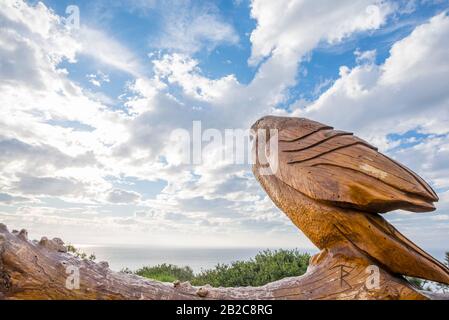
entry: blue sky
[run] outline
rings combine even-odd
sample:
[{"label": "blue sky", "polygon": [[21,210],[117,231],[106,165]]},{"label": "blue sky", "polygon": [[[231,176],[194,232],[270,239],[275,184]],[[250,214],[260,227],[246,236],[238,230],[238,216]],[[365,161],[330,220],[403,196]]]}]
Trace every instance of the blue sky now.
[{"label": "blue sky", "polygon": [[[310,243],[273,205],[254,180],[248,165],[233,165],[219,159],[213,149],[202,164],[189,166],[179,164],[179,146],[167,137],[178,128],[191,129],[192,121],[200,120],[204,129],[213,128],[220,130],[249,127],[260,116],[270,114],[308,117],[357,134],[378,146],[380,150],[404,163],[424,177],[438,192],[441,199],[436,213],[424,214],[392,213],[387,216],[402,231],[424,247],[445,249],[449,232],[449,105],[448,16],[449,2],[444,0],[388,1],[375,0],[343,1],[200,1],[117,0],[113,1],[6,1],[0,6],[0,56],[2,60],[0,82],[1,99],[0,162],[3,168],[0,178],[0,219],[13,228],[27,227],[35,237],[45,235],[62,237],[72,243],[101,244],[107,243],[162,244],[185,246],[311,247]],[[65,24],[66,8],[71,5],[79,7],[80,26]]]}]

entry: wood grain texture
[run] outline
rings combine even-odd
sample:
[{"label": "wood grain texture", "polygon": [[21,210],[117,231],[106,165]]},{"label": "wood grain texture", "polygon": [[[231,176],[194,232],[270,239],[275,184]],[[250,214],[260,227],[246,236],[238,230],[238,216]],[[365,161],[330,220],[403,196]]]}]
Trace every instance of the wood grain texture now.
[{"label": "wood grain texture", "polygon": [[[335,130],[331,127],[314,121],[298,118],[270,117],[259,119],[253,126],[252,130],[278,130],[279,143],[277,167],[273,162],[275,158],[266,156],[270,144],[265,141],[255,141],[257,159],[253,168],[254,174],[272,200],[313,243],[321,250],[331,250],[336,247],[349,247],[361,253],[367,258],[391,273],[417,277],[449,284],[449,269],[425,252],[404,236],[378,214],[398,209],[413,211],[431,211],[435,209],[433,204],[439,198],[429,185],[415,173],[409,169],[377,151],[375,147],[350,133]],[[261,155],[270,161],[273,175],[261,174]]]}]

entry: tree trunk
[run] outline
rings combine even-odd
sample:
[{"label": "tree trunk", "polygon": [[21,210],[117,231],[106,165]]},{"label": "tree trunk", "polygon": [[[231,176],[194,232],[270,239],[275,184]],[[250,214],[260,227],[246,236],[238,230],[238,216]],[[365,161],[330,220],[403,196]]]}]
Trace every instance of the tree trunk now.
[{"label": "tree trunk", "polygon": [[95,263],[91,261],[79,259],[69,253],[60,239],[49,240],[43,237],[40,241],[28,241],[26,230],[9,232],[4,224],[0,224],[0,299],[165,299],[172,300],[187,299],[218,299],[222,300],[233,299],[428,299],[402,278],[394,276],[383,270],[370,267],[371,263],[365,256],[351,248],[340,248],[332,251],[324,251],[312,258],[307,273],[303,276],[288,278],[259,287],[214,288],[209,286],[195,287],[186,282],[164,283],[150,280],[134,275],[111,271],[106,262]]}]

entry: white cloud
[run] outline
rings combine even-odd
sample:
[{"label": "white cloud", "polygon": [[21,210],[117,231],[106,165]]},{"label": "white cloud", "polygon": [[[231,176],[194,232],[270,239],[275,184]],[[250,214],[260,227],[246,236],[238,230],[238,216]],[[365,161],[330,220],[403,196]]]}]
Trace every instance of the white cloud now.
[{"label": "white cloud", "polygon": [[109,192],[107,196],[107,201],[112,202],[110,203],[124,204],[136,202],[140,199],[140,195],[137,193],[119,189],[114,189]]},{"label": "white cloud", "polygon": [[[435,187],[441,190],[449,189],[449,172],[447,164],[447,159],[449,159],[449,136],[446,136],[440,137],[430,137],[421,141],[412,147],[406,148],[402,148],[393,152],[394,157],[419,172],[423,174],[432,181]],[[440,205],[437,207],[445,209],[444,202],[449,200],[443,197]]]},{"label": "white cloud", "polygon": [[221,99],[228,93],[238,87],[238,82],[234,75],[230,75],[217,79],[213,80],[203,76],[198,66],[198,62],[188,56],[180,54],[174,54],[170,55],[164,55],[162,59],[153,61],[154,65],[154,69],[157,76],[168,81],[171,84],[176,84],[182,87],[183,91],[189,96],[196,99],[207,101]]},{"label": "white cloud", "polygon": [[356,57],[356,62],[359,64],[374,64],[376,58],[377,52],[376,50],[360,51],[358,48],[354,53]]},{"label": "white cloud", "polygon": [[1,203],[8,204],[19,203],[26,202],[30,201],[30,199],[25,197],[20,196],[16,196],[6,193],[1,193],[0,191],[0,205]]},{"label": "white cloud", "polygon": [[89,56],[103,65],[111,67],[115,69],[123,71],[137,77],[144,74],[144,68],[137,57],[132,52],[111,36],[100,30],[85,26],[81,26],[80,30],[74,30],[74,37],[78,40],[81,45],[79,53],[80,54]]},{"label": "white cloud", "polygon": [[14,171],[10,166],[13,162],[18,160],[23,162],[23,171],[27,172],[31,171],[48,173],[52,172],[56,169],[67,167],[82,167],[96,164],[95,158],[92,152],[87,152],[84,154],[74,157],[65,154],[56,148],[45,144],[35,145],[25,143],[17,139],[5,139],[0,136],[0,163],[4,171]]},{"label": "white cloud", "polygon": [[157,39],[152,40],[150,44],[153,47],[178,51],[186,53],[193,53],[203,49],[212,50],[220,44],[234,45],[238,43],[239,38],[232,25],[228,23],[220,16],[217,8],[211,3],[206,3],[200,4],[193,1],[183,1],[171,0],[162,3],[163,25],[162,35]]},{"label": "white cloud", "polygon": [[39,2],[34,6],[28,5],[23,1],[5,0],[0,10],[0,19],[2,23],[2,28],[0,32],[0,56],[2,60],[0,76],[5,81],[22,81],[27,84],[42,87],[55,70],[58,63],[64,60],[74,63],[77,55],[85,55],[90,57],[102,64],[137,76],[142,74],[142,67],[134,54],[112,37],[102,31],[83,25],[79,28],[70,28],[65,26],[64,20],[46,7],[43,3]]},{"label": "white cloud", "polygon": [[378,29],[384,22],[387,16],[393,10],[390,4],[385,1],[361,0],[357,1],[349,0],[335,1],[331,2],[322,0],[314,1],[301,0],[297,1],[290,0],[274,1],[253,0],[251,13],[253,18],[257,20],[257,28],[251,33],[252,51],[250,62],[257,63],[271,54],[275,56],[281,56],[286,59],[290,58],[297,59],[315,47],[320,41],[337,42],[355,32]]},{"label": "white cloud", "polygon": [[[102,172],[98,157],[102,158],[109,153],[106,143],[112,143],[121,137],[126,137],[120,130],[120,123],[125,117],[121,113],[112,111],[86,94],[81,87],[68,79],[66,70],[58,68],[60,62],[64,60],[75,62],[77,54],[82,51],[75,35],[62,24],[61,19],[41,3],[31,6],[21,1],[8,1],[0,7],[0,17],[2,24],[0,43],[1,68],[0,85],[0,147],[2,151],[0,158],[3,169],[0,175],[1,183],[11,189],[13,185],[22,193],[38,194],[38,185],[43,185],[42,194],[69,195],[71,185],[74,196],[80,196],[79,185],[85,183],[98,186],[108,184],[101,181]],[[23,173],[32,173],[37,177],[24,177]],[[74,172],[80,173],[76,180],[72,178]]]},{"label": "white cloud", "polygon": [[100,71],[96,72],[98,73],[90,74],[89,74],[85,76],[89,79],[88,81],[93,85],[97,87],[101,87],[103,83],[109,83],[110,81],[110,79],[108,75]]},{"label": "white cloud", "polygon": [[19,178],[20,179],[15,185],[16,189],[25,194],[36,195],[65,196],[63,195],[77,195],[81,194],[84,190],[84,186],[79,182],[73,179],[54,177],[35,177],[27,175],[20,175]]}]

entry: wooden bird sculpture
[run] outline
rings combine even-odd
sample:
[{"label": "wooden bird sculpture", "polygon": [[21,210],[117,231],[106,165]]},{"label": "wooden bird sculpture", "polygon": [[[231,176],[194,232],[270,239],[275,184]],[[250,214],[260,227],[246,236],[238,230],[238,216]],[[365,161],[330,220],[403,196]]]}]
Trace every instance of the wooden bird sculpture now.
[{"label": "wooden bird sculpture", "polygon": [[[449,272],[448,268],[421,249],[397,230],[379,214],[399,209],[417,212],[435,211],[433,203],[438,201],[438,196],[425,181],[409,169],[379,152],[372,145],[348,132],[335,130],[331,127],[308,119],[267,116],[257,121],[251,128],[255,131],[267,131],[264,143],[260,144],[260,137],[256,135],[255,144],[257,158],[253,167],[254,174],[272,200],[313,243],[323,252],[336,251],[347,248],[377,265],[390,274],[411,276],[449,284]],[[277,131],[278,141],[277,164],[272,164],[274,156],[269,157],[269,130]],[[261,174],[261,169],[267,166],[273,167],[272,174]],[[312,259],[319,260],[320,254]]]}]

